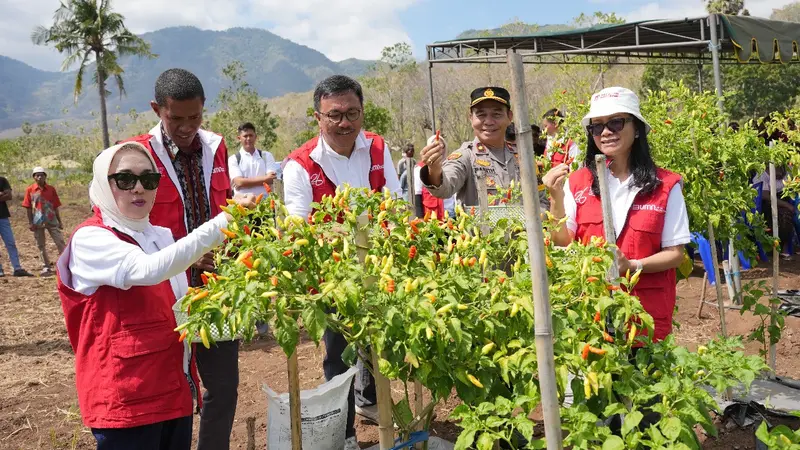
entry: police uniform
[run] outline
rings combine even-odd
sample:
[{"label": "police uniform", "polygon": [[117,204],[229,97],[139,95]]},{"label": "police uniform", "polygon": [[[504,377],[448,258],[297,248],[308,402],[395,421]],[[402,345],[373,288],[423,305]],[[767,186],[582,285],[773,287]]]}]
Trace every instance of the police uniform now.
[{"label": "police uniform", "polygon": [[[472,141],[463,143],[459,148],[449,155],[442,165],[442,182],[440,186],[432,186],[429,182],[428,166],[421,168],[420,177],[423,184],[429,191],[433,195],[440,198],[449,198],[455,194],[459,203],[466,206],[479,206],[478,177],[485,177],[488,194],[492,195],[496,193],[497,188],[507,188],[512,181],[520,182],[519,156],[515,147],[506,143],[502,148],[489,148],[476,138]],[[493,100],[510,107],[510,95],[506,89],[495,87],[488,87],[474,90],[471,95],[471,107],[485,100]]]}]

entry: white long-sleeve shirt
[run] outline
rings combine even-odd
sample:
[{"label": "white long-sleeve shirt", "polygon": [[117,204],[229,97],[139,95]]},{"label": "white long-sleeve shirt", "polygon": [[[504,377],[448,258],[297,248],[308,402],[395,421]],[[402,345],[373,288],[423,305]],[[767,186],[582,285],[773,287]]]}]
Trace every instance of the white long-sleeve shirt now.
[{"label": "white long-sleeve shirt", "polygon": [[[680,182],[671,189],[668,198],[664,226],[661,237],[661,248],[688,244],[691,238],[689,228],[688,216]],[[627,221],[628,213],[640,188],[632,187],[633,175],[629,176],[626,180],[621,181],[612,175],[610,170],[606,169],[612,208],[613,219],[616,236],[620,235]],[[577,205],[567,180],[564,186],[564,204],[568,229],[574,234],[577,229],[576,215]]]},{"label": "white long-sleeve shirt", "polygon": [[182,298],[189,289],[185,270],[201,258],[204,254],[220,244],[225,239],[220,229],[228,224],[225,213],[221,213],[176,242],[168,228],[150,225],[142,232],[127,230],[107,218],[103,219],[105,225],[118,229],[133,238],[139,246],[121,240],[110,231],[99,227],[83,227],[74,233],[68,250],[61,256],[59,264],[68,263],[70,278],[63,281],[74,290],[85,295],[91,295],[101,286],[106,285],[125,290],[135,286],[146,286],[155,285],[165,280],[169,280],[176,299]]},{"label": "white long-sleeve shirt", "polygon": [[[335,186],[341,186],[348,184],[354,188],[369,188],[369,174],[371,167],[370,148],[373,140],[367,138],[362,130],[356,140],[355,147],[349,158],[336,153],[325,141],[321,135],[317,146],[310,154],[310,158],[321,166],[322,170]],[[285,204],[290,214],[305,217],[312,211],[313,193],[308,173],[297,161],[289,160],[285,165],[283,175]],[[386,181],[385,188],[389,190],[392,195],[396,197],[402,194],[397,173],[392,161],[388,145],[384,144],[384,161],[383,168]]]}]

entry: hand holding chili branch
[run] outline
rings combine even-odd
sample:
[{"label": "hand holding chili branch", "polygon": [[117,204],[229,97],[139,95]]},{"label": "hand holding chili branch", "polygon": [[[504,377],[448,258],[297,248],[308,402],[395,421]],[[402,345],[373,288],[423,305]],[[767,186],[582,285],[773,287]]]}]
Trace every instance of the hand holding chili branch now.
[{"label": "hand holding chili branch", "polygon": [[562,200],[564,193],[563,189],[566,179],[568,178],[570,167],[565,164],[561,164],[549,170],[542,179],[542,182],[547,188],[554,200]]},{"label": "hand holding chili branch", "polygon": [[421,151],[421,159],[428,166],[429,180],[434,185],[440,185],[442,180],[442,165],[444,161],[445,147],[444,141],[440,139],[436,140],[434,136],[434,139],[429,139],[429,144]]}]

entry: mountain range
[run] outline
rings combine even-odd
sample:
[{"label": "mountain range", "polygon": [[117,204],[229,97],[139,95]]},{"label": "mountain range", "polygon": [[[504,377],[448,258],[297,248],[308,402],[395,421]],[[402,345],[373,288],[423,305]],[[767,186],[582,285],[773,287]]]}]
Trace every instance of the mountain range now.
[{"label": "mountain range", "polygon": [[[121,60],[126,95],[120,96],[113,81],[107,88],[113,93],[107,97],[109,113],[126,113],[132,109],[140,112],[148,110],[156,77],[165,70],[175,67],[185,68],[196,74],[203,83],[209,109],[213,110],[213,102],[220,90],[229,84],[222,74],[222,69],[235,59],[242,62],[247,72],[245,79],[263,97],[276,97],[287,93],[309,91],[319,81],[330,75],[339,73],[355,76],[363,75],[374,62],[354,59],[334,62],[318,51],[283,38],[263,29],[235,28],[223,31],[202,30],[192,27],[172,27],[140,35],[151,44],[151,51],[159,56],[154,59],[128,57]],[[0,130],[17,127],[26,122],[34,123],[63,118],[83,119],[90,118],[99,111],[98,90],[92,82],[93,66],[88,68],[84,80],[83,93],[76,104],[72,99],[76,72],[51,72],[39,70],[12,58],[0,56]]]}]

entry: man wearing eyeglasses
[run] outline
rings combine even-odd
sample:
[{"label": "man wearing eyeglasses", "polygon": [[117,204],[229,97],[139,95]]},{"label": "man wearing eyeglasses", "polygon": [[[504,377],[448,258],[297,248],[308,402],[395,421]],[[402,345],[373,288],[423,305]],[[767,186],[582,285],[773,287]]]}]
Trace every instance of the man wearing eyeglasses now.
[{"label": "man wearing eyeglasses", "polygon": [[506,89],[499,87],[482,87],[471,92],[470,118],[475,137],[472,141],[466,142],[444,160],[444,143],[435,141],[423,149],[421,159],[425,165],[420,172],[420,178],[424,186],[433,195],[440,198],[448,198],[456,194],[458,202],[465,206],[479,206],[478,177],[481,173],[485,176],[488,193],[495,194],[498,187],[507,188],[512,181],[519,181],[520,175],[517,149],[506,142],[506,130],[512,124],[513,116],[510,106],[510,94]]},{"label": "man wearing eyeglasses", "polygon": [[[320,134],[307,142],[288,156],[284,169],[284,191],[285,203],[290,214],[305,217],[312,211],[312,202],[318,202],[326,195],[334,196],[336,187],[347,185],[356,188],[369,188],[379,192],[387,189],[395,196],[399,196],[401,191],[397,174],[385,141],[381,136],[363,130],[363,90],[358,82],[346,76],[334,75],[320,82],[314,93],[314,116],[319,125]],[[377,421],[376,393],[373,379],[359,359],[358,365],[360,370],[355,379],[355,392],[350,392],[346,434],[346,450],[359,448],[355,437],[354,419],[356,411],[373,422]],[[323,368],[327,381],[349,369],[341,357],[347,343],[342,335],[326,331],[324,337],[326,355],[323,361]]]}]

